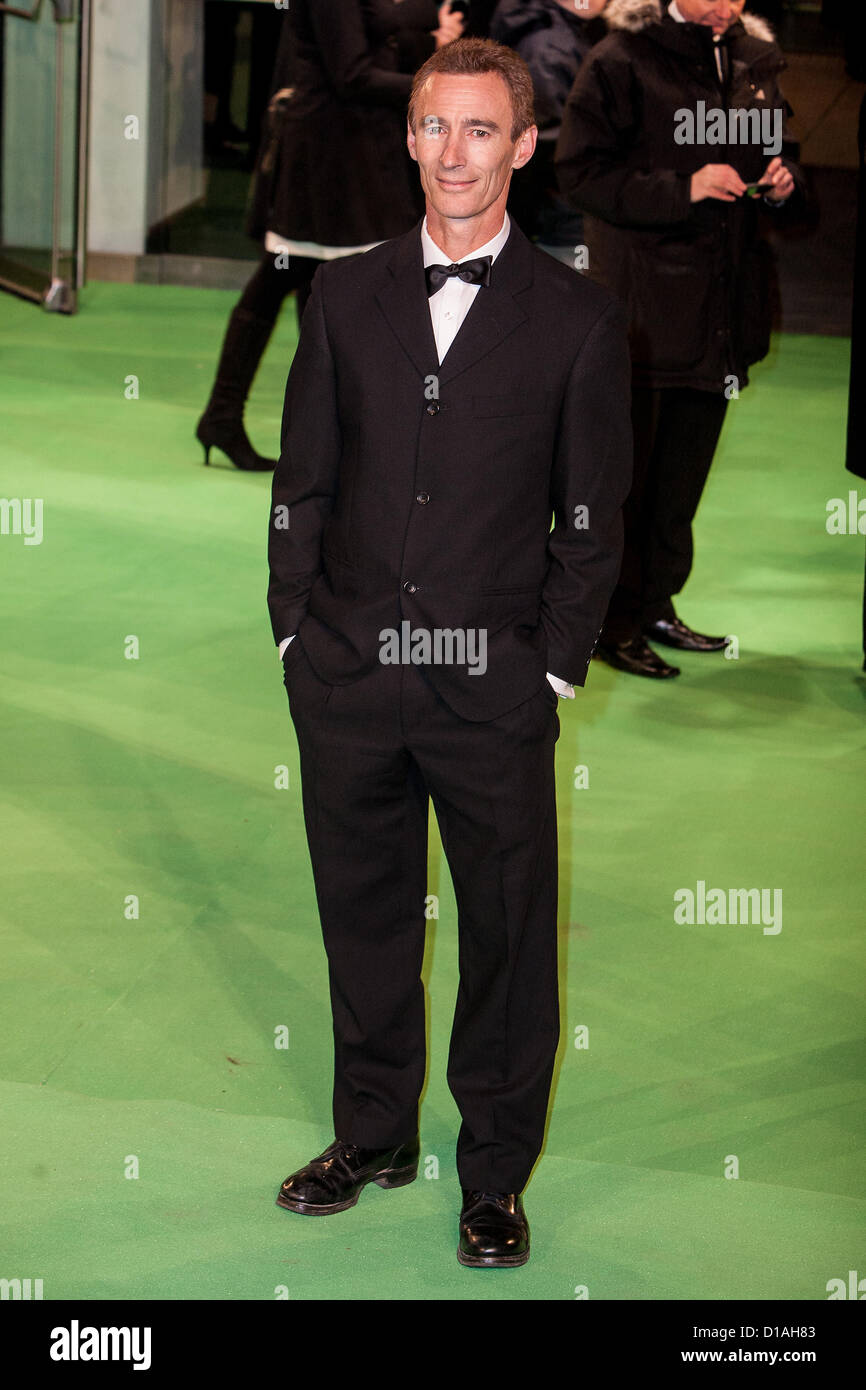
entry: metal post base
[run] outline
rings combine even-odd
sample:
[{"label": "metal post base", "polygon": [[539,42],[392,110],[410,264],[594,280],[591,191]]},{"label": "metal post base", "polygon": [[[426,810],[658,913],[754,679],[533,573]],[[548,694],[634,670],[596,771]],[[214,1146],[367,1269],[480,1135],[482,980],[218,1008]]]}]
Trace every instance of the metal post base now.
[{"label": "metal post base", "polygon": [[43,307],[47,312],[74,313],[77,308],[77,294],[73,287],[66,281],[54,278],[45,293],[42,301]]}]

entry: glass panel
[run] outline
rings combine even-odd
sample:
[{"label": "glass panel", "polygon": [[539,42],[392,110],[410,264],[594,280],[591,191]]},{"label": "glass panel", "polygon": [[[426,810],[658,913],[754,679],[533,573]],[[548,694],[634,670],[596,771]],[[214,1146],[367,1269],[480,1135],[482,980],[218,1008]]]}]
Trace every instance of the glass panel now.
[{"label": "glass panel", "polygon": [[71,312],[75,306],[75,291],[80,281],[78,261],[79,119],[80,112],[82,12],[88,0],[52,0],[38,5],[32,0],[15,5],[0,5],[0,285],[44,302],[48,308]]},{"label": "glass panel", "polygon": [[[275,59],[286,11],[271,0],[204,0],[196,58],[201,65],[203,87],[201,107],[193,111],[190,97],[196,86],[189,80],[175,80],[171,68],[180,69],[180,54],[191,56],[186,37],[180,35],[170,0],[165,13],[170,27],[166,46],[173,54],[165,86],[165,122],[167,130],[187,128],[189,123],[196,120],[202,133],[200,152],[201,181],[198,198],[170,198],[161,218],[150,227],[146,250],[151,253],[250,260],[258,257],[259,249],[245,233],[245,218],[264,114],[269,99]],[[164,172],[165,192],[173,169],[170,162]],[[166,150],[173,151],[176,145],[166,141]]]}]

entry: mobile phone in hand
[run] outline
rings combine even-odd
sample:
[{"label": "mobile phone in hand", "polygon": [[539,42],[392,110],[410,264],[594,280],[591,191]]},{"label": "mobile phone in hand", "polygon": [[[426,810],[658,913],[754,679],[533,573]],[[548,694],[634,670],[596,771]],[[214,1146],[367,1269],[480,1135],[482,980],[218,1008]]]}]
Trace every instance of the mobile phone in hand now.
[{"label": "mobile phone in hand", "polygon": [[770,191],[774,188],[774,184],[770,182],[758,182],[760,183],[750,184],[745,188],[743,196],[753,197],[762,196]]}]

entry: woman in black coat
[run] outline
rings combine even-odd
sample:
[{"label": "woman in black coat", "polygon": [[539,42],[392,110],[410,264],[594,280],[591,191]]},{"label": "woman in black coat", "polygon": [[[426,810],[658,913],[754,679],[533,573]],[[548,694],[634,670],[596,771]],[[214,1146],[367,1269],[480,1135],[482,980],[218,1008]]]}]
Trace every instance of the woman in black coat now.
[{"label": "woman in black coat", "polygon": [[[611,31],[584,61],[569,99],[557,152],[557,168],[564,197],[584,213],[590,275],[611,288],[629,309],[633,370],[634,484],[626,511],[626,547],[621,577],[602,634],[599,651],[612,665],[639,675],[662,678],[680,674],[649,647],[646,637],[689,651],[721,650],[726,639],[694,633],[675,615],[672,600],[686,582],[692,563],[691,527],[730,400],[748,384],[748,368],[767,354],[770,339],[772,260],[760,228],[761,216],[781,216],[781,205],[804,186],[787,129],[788,107],[778,84],[785,61],[766,22],[743,11],[742,0],[734,0],[716,41],[707,0],[680,0],[673,14],[661,0],[611,0],[604,16]],[[766,138],[741,144],[737,130],[724,129],[725,143],[697,143],[710,110],[764,113]],[[764,197],[747,194],[747,188],[768,177],[775,181]],[[781,154],[768,153],[779,139]]]},{"label": "woman in black coat", "polygon": [[211,397],[196,430],[208,463],[210,447],[220,447],[240,469],[273,469],[275,461],[256,454],[243,427],[243,405],[285,296],[295,289],[300,318],[314,272],[322,261],[356,253],[410,230],[423,213],[416,172],[406,149],[406,114],[413,75],[434,50],[462,34],[463,16],[452,11],[448,0],[293,0],[285,18],[274,78],[276,91],[269,108],[270,128],[263,143],[246,230],[266,243],[262,260],[231,316]]}]

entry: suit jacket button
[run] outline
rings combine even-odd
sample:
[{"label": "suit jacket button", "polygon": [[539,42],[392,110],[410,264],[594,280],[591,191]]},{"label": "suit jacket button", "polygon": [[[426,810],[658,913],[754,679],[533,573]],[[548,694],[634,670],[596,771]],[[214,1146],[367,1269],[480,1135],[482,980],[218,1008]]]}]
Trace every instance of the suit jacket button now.
[{"label": "suit jacket button", "polygon": [[429,502],[429,495],[425,492],[418,492],[415,499],[418,504],[425,505]]},{"label": "suit jacket button", "polygon": [[438,402],[433,401],[428,404],[425,411],[431,416],[436,414],[440,411],[440,406]]},{"label": "suit jacket button", "polygon": [[410,581],[405,581],[402,586],[404,590],[408,593],[413,594],[416,592],[417,586]]}]

